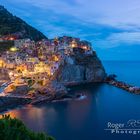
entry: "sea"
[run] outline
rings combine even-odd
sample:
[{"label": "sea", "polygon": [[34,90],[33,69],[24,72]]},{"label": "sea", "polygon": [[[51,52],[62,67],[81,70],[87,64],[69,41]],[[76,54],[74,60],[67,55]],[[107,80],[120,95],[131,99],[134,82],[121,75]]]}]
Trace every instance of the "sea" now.
[{"label": "sea", "polygon": [[[86,95],[81,98],[70,100],[58,101],[38,106],[26,106],[21,108],[14,109],[7,112],[13,117],[16,117],[20,119],[31,129],[38,132],[42,131],[48,134],[53,136],[57,140],[125,140],[140,140],[140,95],[136,95],[115,87],[105,84],[91,84],[89,85],[79,86],[71,88],[70,91],[73,94],[81,94]],[[140,86],[140,62],[136,61],[103,61],[103,64],[108,74],[117,74],[117,79],[136,86]]]}]

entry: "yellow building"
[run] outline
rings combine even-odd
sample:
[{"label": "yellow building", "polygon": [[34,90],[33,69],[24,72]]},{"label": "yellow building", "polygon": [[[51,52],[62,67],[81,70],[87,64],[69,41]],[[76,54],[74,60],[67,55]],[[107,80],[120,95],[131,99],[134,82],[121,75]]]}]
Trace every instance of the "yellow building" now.
[{"label": "yellow building", "polygon": [[5,61],[1,59],[0,60],[0,68],[4,68],[6,65]]},{"label": "yellow building", "polygon": [[35,64],[34,71],[37,73],[41,73],[45,72],[49,74],[47,75],[51,75],[51,73],[50,66],[44,63],[45,62],[41,62],[37,64]]},{"label": "yellow building", "polygon": [[22,72],[27,70],[27,66],[23,64],[22,65],[18,65],[16,68],[16,71],[18,71]]},{"label": "yellow building", "polygon": [[16,64],[14,63],[7,63],[6,66],[7,69],[15,69],[16,68]]},{"label": "yellow building", "polygon": [[31,58],[27,58],[26,61],[27,62],[35,63],[39,61],[37,57],[29,57]]},{"label": "yellow building", "polygon": [[60,60],[59,56],[55,55],[52,55],[51,60],[54,62],[58,62]]},{"label": "yellow building", "polygon": [[78,45],[76,41],[75,42],[75,38],[71,43],[71,47],[74,48],[78,47]]},{"label": "yellow building", "polygon": [[32,88],[33,86],[33,88],[37,88],[38,90],[38,88],[43,86],[47,84],[49,81],[49,77],[47,73],[37,73],[39,74],[34,74],[27,77],[30,78],[33,82]]}]

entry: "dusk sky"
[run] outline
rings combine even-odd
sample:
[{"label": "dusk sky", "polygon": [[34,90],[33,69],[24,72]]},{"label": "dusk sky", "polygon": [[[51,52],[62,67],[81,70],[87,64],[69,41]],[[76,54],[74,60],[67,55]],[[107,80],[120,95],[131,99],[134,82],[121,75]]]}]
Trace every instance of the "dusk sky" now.
[{"label": "dusk sky", "polygon": [[140,60],[140,54],[139,56],[140,48],[140,0],[0,0],[0,4],[4,6],[12,13],[26,21],[26,22],[39,30],[44,33],[47,37],[52,38],[52,37],[66,35],[78,37],[85,40],[92,41],[93,47],[97,52],[99,56],[102,60]]}]

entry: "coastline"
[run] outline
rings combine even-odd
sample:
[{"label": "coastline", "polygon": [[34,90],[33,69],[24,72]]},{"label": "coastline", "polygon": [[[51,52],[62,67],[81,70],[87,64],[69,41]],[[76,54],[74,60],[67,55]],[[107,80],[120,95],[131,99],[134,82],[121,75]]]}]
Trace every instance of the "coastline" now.
[{"label": "coastline", "polygon": [[[10,109],[13,109],[20,106],[21,107],[23,107],[25,105],[40,105],[45,103],[49,103],[57,101],[64,101],[68,99],[70,100],[75,99],[77,99],[84,95],[81,94],[77,95],[71,95],[73,94],[69,93],[69,89],[73,87],[84,85],[95,84],[101,84],[105,83],[110,85],[113,86],[120,88],[129,92],[129,93],[140,94],[140,88],[135,89],[135,87],[120,81],[118,81],[115,79],[110,79],[109,75],[104,82],[75,82],[63,83],[65,88],[61,88],[63,89],[57,87],[58,86],[58,84],[55,89],[46,93],[39,93],[37,92],[33,94],[27,94],[28,92],[21,94],[22,92],[21,90],[20,93],[17,91],[13,91],[12,94],[7,95],[5,96],[1,96],[0,99],[0,113],[1,113]],[[51,89],[53,87],[48,87],[49,90],[49,88]],[[22,86],[21,87],[22,89]],[[136,90],[133,90],[134,89]]]},{"label": "coastline", "polygon": [[[67,99],[71,100],[73,99],[77,99],[81,97],[82,96],[83,96],[82,94],[74,95],[73,95],[70,93],[69,93],[67,88],[65,88],[65,90],[60,89],[55,91],[56,92],[52,91],[55,93],[50,93],[52,92],[45,94],[47,93],[37,93],[31,94],[25,93],[21,94],[22,92],[22,91],[19,93],[16,92],[18,91],[14,91],[9,94],[10,93],[3,95],[5,96],[0,96],[0,113],[5,112],[3,111],[8,111],[9,109],[13,109],[17,107],[22,107],[26,105],[38,105],[46,103],[49,103],[57,101],[61,101]],[[69,86],[71,86],[70,84]],[[76,86],[75,84],[74,86]]]},{"label": "coastline", "polygon": [[19,97],[21,98],[15,97],[0,97],[0,113],[1,113],[10,109],[11,109],[21,106],[28,104],[30,102],[30,98],[23,98]]},{"label": "coastline", "polygon": [[75,95],[75,96],[71,94],[65,95],[61,94],[64,95],[60,97],[52,96],[43,96],[36,99],[27,98],[19,97],[0,97],[0,113],[2,113],[9,110],[14,109],[18,107],[22,107],[26,105],[32,105],[34,106],[48,103],[55,102],[64,101],[68,100],[79,99],[84,96],[86,95],[78,94],[80,95]]},{"label": "coastline", "polygon": [[117,77],[114,73],[113,75],[110,75],[106,78],[105,83],[109,84],[110,85],[111,85],[124,90],[130,93],[136,94],[139,95],[140,93],[140,87],[134,86],[126,83],[122,81],[116,80],[116,76]]}]

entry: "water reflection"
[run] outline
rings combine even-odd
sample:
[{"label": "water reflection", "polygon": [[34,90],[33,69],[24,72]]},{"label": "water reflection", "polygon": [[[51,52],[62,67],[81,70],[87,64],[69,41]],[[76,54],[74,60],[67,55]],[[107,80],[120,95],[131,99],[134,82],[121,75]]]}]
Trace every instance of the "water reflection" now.
[{"label": "water reflection", "polygon": [[[12,112],[8,112],[3,115],[10,115],[12,119],[13,118],[17,118],[18,114],[18,111],[10,111]],[[0,115],[0,118],[2,118],[2,115]]]},{"label": "water reflection", "polygon": [[[102,140],[102,136],[106,136],[106,132],[104,130],[106,126],[106,123],[110,121],[115,122],[121,122],[128,121],[128,119],[138,119],[140,112],[139,108],[140,102],[140,96],[133,95],[126,92],[115,87],[110,86],[105,84],[101,85],[95,85],[80,87],[73,88],[71,92],[74,94],[84,93],[88,97],[83,100],[75,100],[56,102],[48,104],[45,104],[41,106],[27,106],[21,109],[16,109],[8,112],[12,117],[16,117],[23,120],[26,124],[26,125],[34,130],[39,131],[44,131],[54,136],[58,140],[74,140],[76,139],[80,140],[84,140],[88,136],[89,139],[97,138],[98,140]],[[112,137],[110,134],[108,137]]]}]

